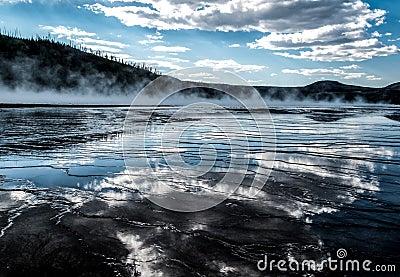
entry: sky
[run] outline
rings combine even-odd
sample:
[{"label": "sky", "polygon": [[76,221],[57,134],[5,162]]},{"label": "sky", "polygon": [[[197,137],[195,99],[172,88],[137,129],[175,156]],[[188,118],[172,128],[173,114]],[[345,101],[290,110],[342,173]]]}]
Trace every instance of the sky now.
[{"label": "sky", "polygon": [[71,41],[76,44],[130,61],[147,64],[166,74],[174,70],[197,66],[231,71],[248,81],[251,85],[302,86],[321,80],[335,80],[343,83],[366,86],[381,87],[400,81],[399,65],[400,61],[400,8],[398,0],[219,0],[212,1],[178,0],[104,0],[98,1],[82,0],[0,0],[0,28],[13,32],[17,30],[23,37],[42,36],[48,35],[61,41]]}]

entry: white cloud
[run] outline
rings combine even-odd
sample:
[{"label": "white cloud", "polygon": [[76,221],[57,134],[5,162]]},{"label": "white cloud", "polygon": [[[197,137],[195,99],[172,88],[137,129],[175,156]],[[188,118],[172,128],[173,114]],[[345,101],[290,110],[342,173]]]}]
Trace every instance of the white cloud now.
[{"label": "white cloud", "polygon": [[343,79],[359,79],[366,75],[365,73],[345,73],[345,77],[344,75]]},{"label": "white cloud", "polygon": [[248,83],[253,84],[258,84],[263,82],[263,80],[247,80]]},{"label": "white cloud", "polygon": [[[252,48],[280,51],[290,50],[304,51],[300,53],[280,53],[279,55],[287,57],[320,61],[356,61],[369,59],[375,56],[385,56],[398,53],[398,49],[396,45],[387,46],[380,42],[361,48],[359,52],[357,44],[382,36],[378,32],[369,35],[368,31],[373,25],[378,26],[384,23],[387,12],[381,9],[372,9],[369,4],[359,0],[228,0],[203,1],[187,0],[131,0],[105,0],[100,3],[83,5],[83,7],[93,12],[118,19],[127,26],[138,26],[160,30],[170,30],[193,29],[212,31],[257,31],[268,34],[247,45]],[[143,44],[156,43],[156,40],[147,39],[140,42]],[[339,48],[339,54],[329,53]],[[114,2],[121,2],[118,6],[110,5]],[[352,54],[356,54],[356,58],[349,58]],[[230,47],[237,47],[236,43]]]},{"label": "white cloud", "polygon": [[282,73],[289,74],[296,74],[306,76],[308,77],[313,76],[317,76],[321,77],[328,76],[333,76],[340,77],[344,79],[357,79],[361,78],[366,75],[365,73],[361,72],[346,72],[346,71],[342,69],[328,68],[329,69],[323,68],[318,68],[316,69],[284,69],[283,68]]},{"label": "white cloud", "polygon": [[360,69],[360,66],[356,65],[357,64],[353,64],[351,65],[339,67],[342,69]]},{"label": "white cloud", "polygon": [[163,42],[163,37],[158,31],[156,35],[146,35],[146,39],[144,40],[139,41],[139,44],[146,45],[150,44],[154,44]]},{"label": "white cloud", "polygon": [[201,78],[215,78],[215,76],[207,72],[201,72],[197,73],[193,73],[188,75],[189,77],[196,78],[194,77]]},{"label": "white cloud", "polygon": [[242,45],[238,44],[232,44],[227,47],[231,48],[238,48]]},{"label": "white cloud", "polygon": [[32,0],[0,0],[0,5],[3,4],[15,4],[20,2],[25,3],[32,3]]},{"label": "white cloud", "polygon": [[276,52],[276,54],[281,56],[298,59],[308,59],[316,61],[361,61],[371,59],[376,56],[386,56],[399,53],[399,48],[395,45],[386,46],[376,38],[369,38],[363,39],[364,36],[361,31],[357,31],[348,36],[342,36],[343,32],[337,33],[338,29],[333,32],[330,26],[326,26],[315,32],[308,30],[301,33],[291,34],[271,34],[247,45],[252,48],[275,50],[299,50],[299,54],[292,54],[285,52]]},{"label": "white cloud", "polygon": [[366,76],[366,79],[372,81],[378,81],[383,79],[379,77],[377,77],[374,75],[373,75]]},{"label": "white cloud", "polygon": [[87,45],[88,44],[94,44],[99,45],[116,47],[121,48],[127,47],[128,45],[123,43],[111,41],[103,40],[99,39],[95,39],[86,37],[81,37],[83,38],[77,38],[72,40],[76,42],[77,43],[79,43]]},{"label": "white cloud", "polygon": [[87,32],[83,30],[79,29],[75,27],[61,26],[49,26],[39,25],[40,28],[50,31],[50,34],[55,35],[59,38],[66,38],[71,40],[74,37],[82,37],[80,36],[92,37],[96,36],[96,33],[91,32]]},{"label": "white cloud", "polygon": [[[121,22],[127,26],[139,26],[143,27],[156,28],[160,30],[167,30],[188,29],[186,25],[177,21],[174,24],[173,19],[169,18],[173,14],[165,15],[164,13],[170,8],[167,6],[163,7],[161,10],[165,16],[171,20],[163,20],[157,19],[161,11],[156,8],[155,9],[145,6],[137,6],[133,5],[112,7],[105,6],[99,3],[97,3],[92,5],[88,4],[82,5],[87,9],[97,14],[103,14],[108,17],[114,17],[118,18]],[[136,2],[145,4],[149,1],[141,1],[139,0]],[[158,2],[162,5],[164,1]]]},{"label": "white cloud", "polygon": [[238,72],[242,72],[246,71],[251,72],[258,72],[268,67],[264,66],[247,64],[240,64],[237,62],[231,59],[227,60],[220,60],[204,59],[196,62],[195,63],[196,66],[201,67],[208,67],[220,70],[230,70]]},{"label": "white cloud", "polygon": [[[83,7],[95,13],[101,13],[109,17],[116,17],[124,24],[128,26],[138,26],[154,28],[161,30],[194,29],[213,31],[249,31],[254,30],[262,32],[299,32],[306,29],[314,29],[322,26],[357,22],[361,20],[372,20],[377,25],[382,24],[385,11],[377,9],[371,10],[369,5],[359,0],[352,1],[344,0],[304,0],[298,1],[282,0],[228,0],[200,1],[190,0],[186,1],[178,0],[137,0],[135,1],[118,1],[126,4],[115,6],[97,3],[83,5]],[[116,2],[112,0],[106,0],[102,3]]]},{"label": "white cloud", "polygon": [[257,49],[264,49],[281,51],[284,50],[292,50],[298,53],[278,52],[276,54],[286,57],[298,59],[308,59],[316,61],[360,61],[370,59],[376,56],[385,56],[399,53],[396,45],[386,46],[377,39],[383,35],[376,31],[371,34],[368,33],[368,29],[374,25],[378,26],[384,23],[386,11],[375,9],[371,10],[369,5],[358,0],[352,2],[335,0],[330,2],[336,3],[337,7],[342,7],[339,14],[335,14],[337,20],[328,23],[322,20],[320,26],[311,27],[312,25],[307,26],[302,30],[295,32],[287,31],[273,32],[253,42],[247,44],[250,48]]},{"label": "white cloud", "polygon": [[206,82],[206,83],[215,81],[219,79],[215,76],[207,72],[201,72],[197,73],[190,74],[186,77],[183,79],[187,81],[200,82]]},{"label": "white cloud", "polygon": [[187,63],[191,61],[179,58],[170,57],[166,59],[172,61],[174,62],[185,63]]},{"label": "white cloud", "polygon": [[381,35],[378,31],[374,31],[371,35],[373,37],[382,37],[382,33]]},{"label": "white cloud", "polygon": [[160,52],[170,52],[175,53],[186,52],[192,49],[189,48],[180,46],[156,46],[152,48],[153,51]]},{"label": "white cloud", "polygon": [[299,54],[293,54],[286,52],[277,52],[274,54],[286,57],[297,59],[307,59],[315,61],[323,61],[327,62],[338,61],[345,61],[356,62],[371,59],[377,56],[387,56],[399,53],[399,48],[394,45],[388,46],[384,45],[375,38],[370,39],[362,40],[341,44],[336,45],[322,46],[311,47],[311,50],[307,51],[300,51]]},{"label": "white cloud", "polygon": [[141,63],[145,63],[147,65],[157,68],[158,70],[167,71],[183,69],[184,68],[181,64],[187,63],[191,61],[175,57],[168,57],[164,55],[155,55],[153,56],[148,56],[147,59],[139,60],[134,60],[132,59],[133,62]]},{"label": "white cloud", "polygon": [[343,43],[350,42],[365,36],[364,30],[350,29],[349,24],[343,25],[337,24],[335,25],[328,25],[320,27],[316,29],[309,29],[295,33],[272,33],[259,39],[252,43],[247,44],[250,48],[275,50],[296,49],[306,48],[309,47]]},{"label": "white cloud", "polygon": [[168,57],[161,55],[157,55],[155,56],[148,56],[148,58],[153,59],[161,59],[170,61],[180,63],[187,63],[191,61],[183,59],[174,57]]},{"label": "white cloud", "polygon": [[276,73],[271,73],[270,76],[273,77],[278,76],[278,74]]}]

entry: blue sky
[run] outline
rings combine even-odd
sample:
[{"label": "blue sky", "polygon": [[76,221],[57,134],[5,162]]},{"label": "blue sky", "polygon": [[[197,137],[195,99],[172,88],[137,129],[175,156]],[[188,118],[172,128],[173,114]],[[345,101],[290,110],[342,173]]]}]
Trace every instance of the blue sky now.
[{"label": "blue sky", "polygon": [[195,66],[209,66],[234,72],[254,85],[300,86],[319,80],[337,80],[344,83],[369,86],[383,86],[400,81],[398,66],[400,62],[400,10],[398,0],[379,1],[343,0],[232,0],[197,1],[191,0],[104,0],[100,1],[82,0],[0,0],[0,26],[8,30],[19,29],[22,36],[43,35],[49,34],[60,40],[68,40],[135,62],[144,62],[165,73],[178,69]]}]

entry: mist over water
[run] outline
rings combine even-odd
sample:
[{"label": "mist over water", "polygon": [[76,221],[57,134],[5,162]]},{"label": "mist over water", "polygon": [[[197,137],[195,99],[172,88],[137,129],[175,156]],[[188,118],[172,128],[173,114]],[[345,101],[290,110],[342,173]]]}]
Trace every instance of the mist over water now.
[{"label": "mist over water", "polygon": [[[84,92],[80,91],[56,92],[58,91],[42,91],[38,92],[25,89],[19,89],[11,90],[8,88],[0,87],[0,104],[54,104],[77,105],[124,105],[129,106],[135,98],[140,90],[136,91],[132,90],[132,93],[126,94],[119,93],[107,95],[93,91]],[[164,101],[162,105],[183,106],[200,102],[207,102],[226,107],[240,107],[241,105],[238,101],[227,95],[222,95],[212,98],[204,96],[204,93],[200,94],[188,92],[178,92]],[[366,102],[362,100],[351,102],[346,102],[339,99],[332,101],[317,101],[310,99],[299,100],[295,98],[288,98],[284,100],[275,99],[268,96],[263,96],[264,102],[270,107],[281,106],[293,107],[300,106],[372,106],[376,104]],[[379,104],[382,105],[390,106],[390,104]],[[147,105],[144,101],[142,105]]]}]

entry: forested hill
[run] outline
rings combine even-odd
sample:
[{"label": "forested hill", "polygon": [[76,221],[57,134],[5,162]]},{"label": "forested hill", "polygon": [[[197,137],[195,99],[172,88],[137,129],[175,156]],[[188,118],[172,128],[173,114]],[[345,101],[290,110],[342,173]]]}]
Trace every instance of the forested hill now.
[{"label": "forested hill", "polygon": [[93,52],[83,51],[75,47],[48,39],[39,38],[23,39],[0,34],[0,85],[12,89],[26,89],[30,91],[48,91],[65,92],[74,91],[83,93],[88,92],[93,92],[107,95],[112,94],[128,94],[135,93],[152,80],[159,76],[154,70],[144,65],[129,64],[113,57],[107,57],[99,52]]}]

